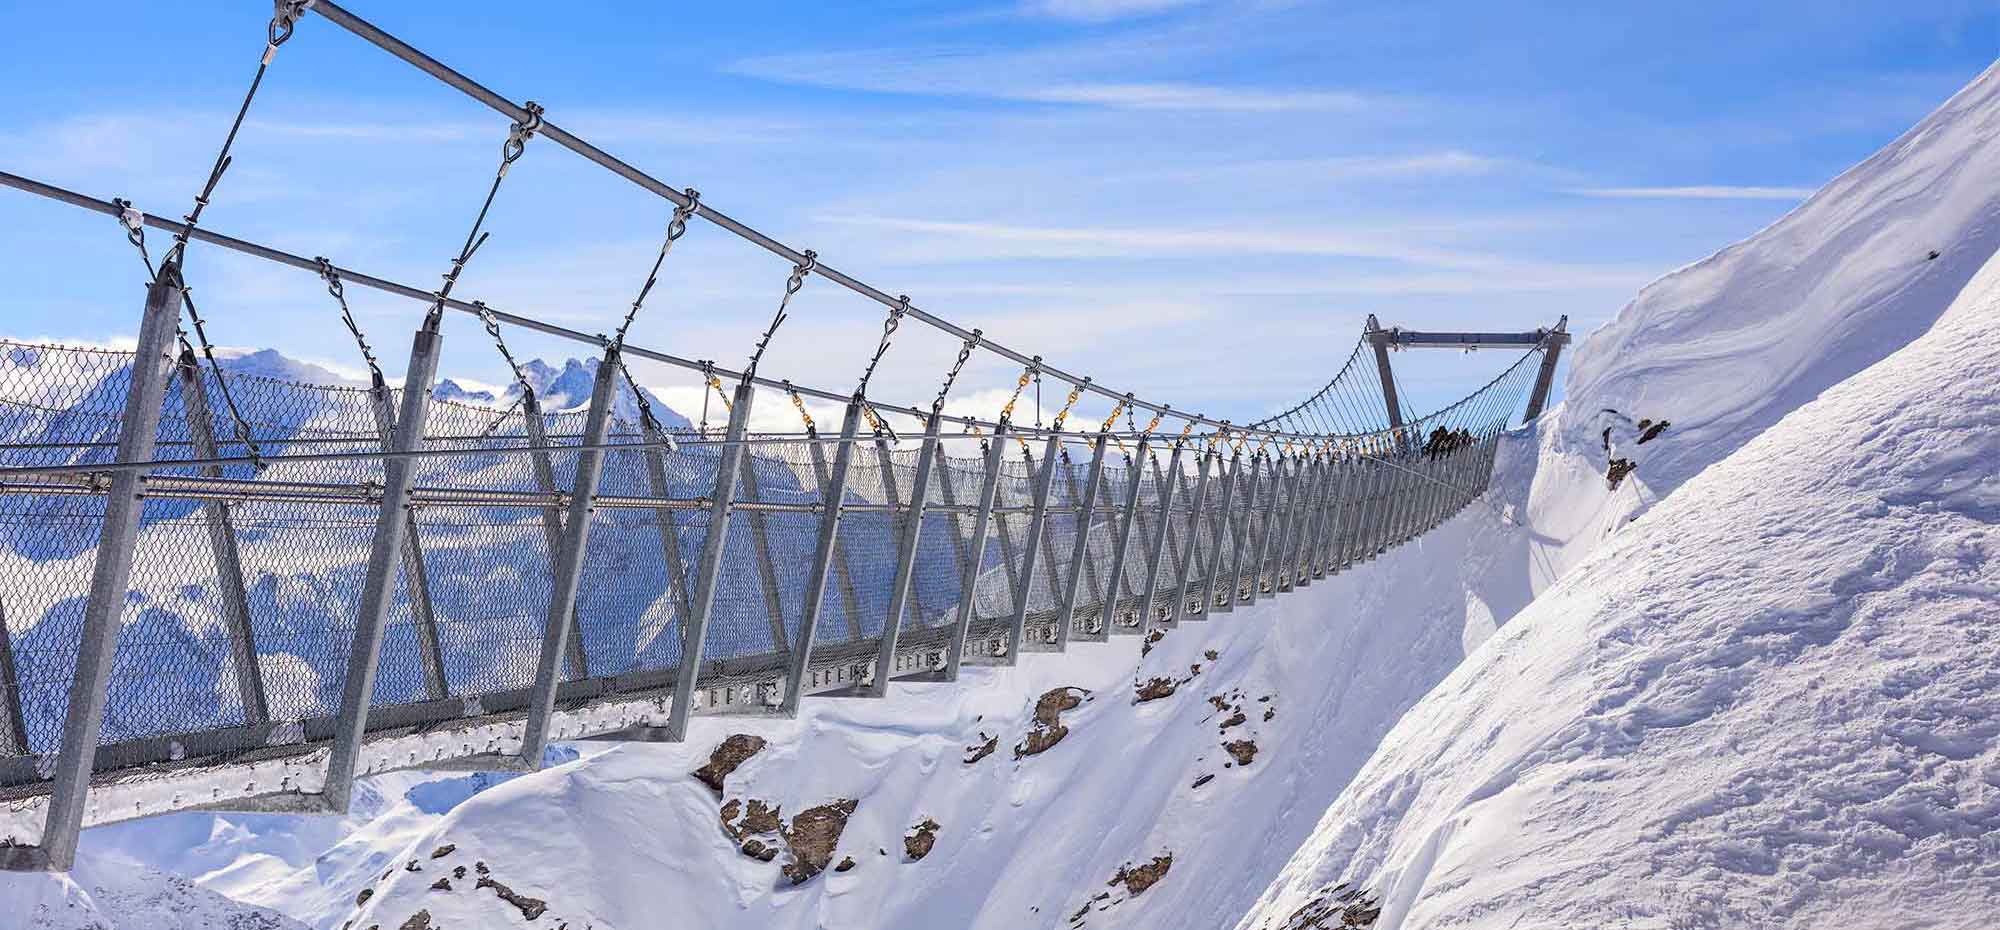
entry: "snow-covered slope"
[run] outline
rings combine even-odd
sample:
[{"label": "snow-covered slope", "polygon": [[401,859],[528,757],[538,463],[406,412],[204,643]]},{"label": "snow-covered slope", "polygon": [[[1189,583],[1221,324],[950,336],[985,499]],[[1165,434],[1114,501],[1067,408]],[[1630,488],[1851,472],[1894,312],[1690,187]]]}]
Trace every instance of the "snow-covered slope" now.
[{"label": "snow-covered slope", "polygon": [[[1393,721],[1463,657],[1467,629],[1475,641],[1526,601],[1527,535],[1484,506],[1472,508],[1420,542],[1269,604],[1182,626],[1142,654],[1136,638],[1030,659],[1014,670],[968,669],[962,687],[899,684],[885,701],[811,699],[797,722],[699,718],[685,746],[583,744],[585,759],[479,793],[440,819],[417,819],[390,806],[380,828],[363,823],[326,856],[247,866],[283,835],[282,818],[189,813],[158,821],[207,838],[197,862],[177,866],[171,842],[137,848],[151,821],[86,833],[86,853],[101,846],[194,874],[242,899],[281,908],[319,928],[397,926],[423,910],[440,926],[512,925],[523,917],[480,877],[548,907],[537,926],[653,927],[664,908],[688,927],[1070,927],[1069,916],[1091,905],[1080,925],[1209,928],[1233,923],[1280,867]],[[768,863],[745,857],[719,823],[723,803],[775,803],[786,822],[805,809],[844,798],[858,801],[832,861],[852,855],[858,866],[792,887],[780,872],[786,857]],[[1088,699],[1060,716],[1068,734],[1049,751],[1015,760],[1038,697],[1061,686],[1088,689]],[[689,775],[728,734],[759,734],[769,745],[729,778],[722,799]],[[1123,865],[1143,866],[1166,854],[1173,858],[1165,878],[1140,894],[1107,884]],[[1535,451],[1521,436],[1502,447],[1503,482],[1524,490]],[[926,817],[940,824],[932,853],[910,862],[902,839]],[[1178,682],[1174,694],[1135,705],[1136,685],[1158,676]],[[1248,739],[1258,746],[1249,766],[1238,765],[1222,744]],[[991,737],[996,751],[970,765],[962,760]],[[1494,506],[1518,510],[1522,501],[1498,493]],[[1240,707],[1244,722],[1221,729]]]},{"label": "snow-covered slope", "polygon": [[[1535,513],[1542,522],[1574,522],[1601,511],[1630,515],[1726,456],[1797,407],[1924,333],[2000,243],[2000,67],[1996,64],[1896,141],[1829,183],[1805,203],[1757,235],[1650,284],[1609,324],[1579,341],[1551,448],[1568,459],[1562,469],[1595,468],[1601,475],[1613,459],[1627,459],[1637,468],[1618,490],[1578,496],[1565,486],[1561,503]],[[1547,554],[1559,571],[1593,548],[1599,540],[1586,536]],[[1643,421],[1670,424],[1642,447]]]},{"label": "snow-covered slope", "polygon": [[1800,408],[1668,497],[1528,608],[1398,724],[1243,927],[1278,928],[1327,885],[1346,880],[1383,896],[1382,927],[1634,926],[2000,927],[2000,439],[2000,260],[1991,260],[1926,336]]},{"label": "snow-covered slope", "polygon": [[234,901],[181,876],[162,873],[117,856],[94,856],[82,858],[70,873],[0,873],[0,926],[55,930],[305,930],[305,925],[273,910]]}]

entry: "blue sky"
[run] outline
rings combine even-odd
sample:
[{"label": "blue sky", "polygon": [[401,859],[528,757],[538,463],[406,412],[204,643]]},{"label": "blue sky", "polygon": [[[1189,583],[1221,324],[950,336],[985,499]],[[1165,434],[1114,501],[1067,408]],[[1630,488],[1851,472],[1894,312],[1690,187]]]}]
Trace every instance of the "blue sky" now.
[{"label": "blue sky", "polygon": [[[1169,0],[1032,0],[1016,5],[877,4],[866,7],[577,3],[397,4],[352,0],[350,8],[512,98],[544,103],[551,120],[848,273],[1119,389],[1240,420],[1292,404],[1344,358],[1366,314],[1421,328],[1529,328],[1567,313],[1579,333],[1608,318],[1646,281],[1761,229],[1841,170],[1887,143],[1990,64],[2000,49],[2000,11],[1979,3],[1385,4],[1200,3]],[[447,267],[496,162],[506,121],[316,16],[280,52],[204,225],[426,287]],[[11,41],[0,65],[10,116],[0,128],[0,168],[170,215],[186,210],[261,50],[267,6],[199,2],[80,8],[14,2],[1,16]],[[458,294],[598,333],[613,328],[656,251],[668,206],[542,139],[513,170]],[[102,342],[130,336],[143,274],[109,219],[0,190],[1,319],[9,336]],[[700,223],[677,248],[633,341],[738,367],[776,304],[786,266]],[[316,278],[197,247],[187,274],[221,344],[266,347],[352,371],[359,362]],[[846,391],[874,348],[882,309],[822,281],[809,283],[764,362],[764,372]],[[903,327],[876,383],[883,399],[927,399],[958,345],[915,325]],[[1406,354],[1396,359],[1407,390],[1424,408],[1494,374],[1500,355]],[[422,305],[355,290],[355,308],[395,372]],[[449,321],[447,373],[498,383],[505,370],[470,317]],[[988,355],[969,367],[960,409],[993,415],[1016,369]],[[643,366],[638,374],[682,408],[697,395],[687,375]],[[519,353],[561,358],[577,348],[519,333]]]}]

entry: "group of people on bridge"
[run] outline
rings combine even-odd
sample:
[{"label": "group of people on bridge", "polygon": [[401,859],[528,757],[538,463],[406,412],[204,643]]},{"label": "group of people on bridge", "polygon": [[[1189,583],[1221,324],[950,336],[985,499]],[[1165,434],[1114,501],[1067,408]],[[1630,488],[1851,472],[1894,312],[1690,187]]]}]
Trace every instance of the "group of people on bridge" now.
[{"label": "group of people on bridge", "polygon": [[1468,429],[1462,428],[1454,430],[1439,426],[1430,433],[1423,452],[1427,459],[1434,460],[1441,456],[1446,455],[1458,449],[1470,446],[1476,441],[1474,436]]}]

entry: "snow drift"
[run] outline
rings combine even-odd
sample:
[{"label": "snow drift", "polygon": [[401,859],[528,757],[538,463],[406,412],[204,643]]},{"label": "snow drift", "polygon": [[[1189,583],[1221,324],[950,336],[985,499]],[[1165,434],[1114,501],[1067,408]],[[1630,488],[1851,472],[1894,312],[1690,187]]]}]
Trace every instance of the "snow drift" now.
[{"label": "snow drift", "polygon": [[[1397,717],[1464,657],[1466,629],[1482,632],[1525,602],[1525,535],[1485,507],[1470,508],[1433,533],[1356,570],[1268,603],[1183,626],[1150,645],[1129,637],[1031,659],[1014,669],[967,669],[961,685],[899,684],[885,700],[810,699],[798,721],[697,718],[686,745],[586,744],[584,759],[480,793],[419,829],[399,832],[228,884],[232,896],[277,906],[319,928],[397,926],[424,911],[436,926],[511,925],[524,919],[519,901],[541,901],[537,926],[652,927],[665,906],[688,927],[1216,927],[1238,919]],[[849,871],[827,871],[796,886],[782,873],[787,854],[766,862],[743,853],[746,838],[783,849],[774,832],[727,833],[722,820],[733,801],[739,829],[751,800],[774,806],[787,826],[806,809],[850,799],[856,802],[827,864],[853,857]],[[728,776],[721,798],[690,775],[730,733],[760,735],[768,745]],[[1018,757],[1043,694],[1072,687],[1080,703],[1059,715],[1065,736],[1046,752]],[[1518,493],[1534,450],[1514,436],[1501,449],[1502,476]],[[1163,879],[1137,893],[1114,876],[1170,856]],[[939,825],[929,854],[913,860],[904,841],[926,819]],[[1174,693],[1139,702],[1141,686],[1171,680]],[[238,822],[240,816],[187,814],[177,820]],[[1521,506],[1496,492],[1495,506]]]},{"label": "snow drift", "polygon": [[[1897,140],[1829,183],[1806,202],[1760,233],[1648,285],[1614,321],[1590,334],[1577,347],[1558,424],[1558,449],[1599,461],[1627,454],[1638,462],[1635,478],[1658,498],[1737,449],[1798,406],[1924,334],[2000,244],[2000,145],[2000,65],[1993,66]],[[1623,424],[1643,418],[1671,423],[1660,441],[1638,448]],[[1612,430],[1612,449],[1603,449],[1605,429]]]},{"label": "snow drift", "polygon": [[[2000,515],[2000,261],[1993,261],[2000,71],[1990,70],[1924,123],[1756,238],[1655,284],[1579,352],[1569,398],[1542,464],[1546,476],[1588,455],[1640,457],[1634,501],[1673,491],[1636,522],[1605,521],[1608,539],[1568,546],[1558,557],[1580,562],[1404,718],[1240,927],[1289,928],[1300,909],[1344,882],[1382,895],[1382,927],[1650,926],[1996,926],[2000,913],[2000,666],[1993,661],[2000,583],[1992,525]],[[1606,416],[1674,421],[1657,446],[1605,440]]]},{"label": "snow drift", "polygon": [[2000,602],[2000,260],[1992,260],[1927,336],[1800,409],[1663,502],[1527,609],[1401,721],[1244,927],[1276,927],[1328,882],[1354,881],[1384,896],[1383,927],[1632,926],[1876,926],[1985,928],[2000,925],[2000,666],[1993,657]]}]

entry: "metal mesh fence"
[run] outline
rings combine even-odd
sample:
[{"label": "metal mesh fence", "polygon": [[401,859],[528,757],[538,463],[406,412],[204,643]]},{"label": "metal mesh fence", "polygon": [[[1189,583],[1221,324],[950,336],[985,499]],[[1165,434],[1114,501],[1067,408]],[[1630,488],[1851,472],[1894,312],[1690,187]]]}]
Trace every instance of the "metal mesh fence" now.
[{"label": "metal mesh fence", "polygon": [[[1007,440],[983,550],[973,534],[987,464],[971,442],[945,441],[919,490],[917,442],[856,442],[815,634],[814,666],[871,662],[888,620],[901,534],[917,496],[925,503],[899,640],[934,664],[955,624],[969,566],[974,569],[970,631],[984,655],[1001,651],[1018,611],[1028,645],[1055,643],[1055,623],[1074,582],[1073,620],[1079,633],[1138,632],[1168,616],[1183,576],[1187,618],[1361,558],[1436,523],[1484,489],[1498,426],[1461,416],[1413,423],[1404,440],[1347,454],[1321,486],[1313,469],[1276,475],[1269,456],[1232,472],[1227,447],[1203,469],[1202,447],[1190,446],[1174,468],[1166,444],[1137,457],[1111,442],[1091,497],[1091,446],[1075,443],[1052,463],[1042,537],[1031,541],[1041,445]],[[284,456],[378,452],[386,443],[401,391],[304,384],[237,370],[228,385],[267,464],[193,462],[248,453],[208,368],[177,363],[169,374],[156,458],[148,479],[129,591],[122,604],[101,744],[122,746],[119,765],[174,759],[188,734],[220,754],[322,738],[339,707],[386,474],[379,456],[287,461]],[[400,725],[483,713],[476,698],[513,708],[533,682],[551,615],[552,577],[586,414],[432,398],[423,425],[428,455],[414,459],[411,504],[394,528],[405,540],[380,654],[373,706],[405,708]],[[102,473],[21,474],[22,469],[113,461],[133,362],[130,352],[0,342],[0,468],[18,470],[0,479],[0,784],[21,785],[46,774],[6,762],[53,752],[60,737],[104,508]],[[562,675],[594,695],[663,689],[679,673],[723,446],[681,429],[678,444],[605,451]],[[781,681],[804,626],[835,443],[759,435],[744,455],[714,589],[699,686]],[[613,420],[609,443],[639,445],[652,439],[628,419]],[[1151,616],[1141,615],[1149,587],[1157,590]]]}]

